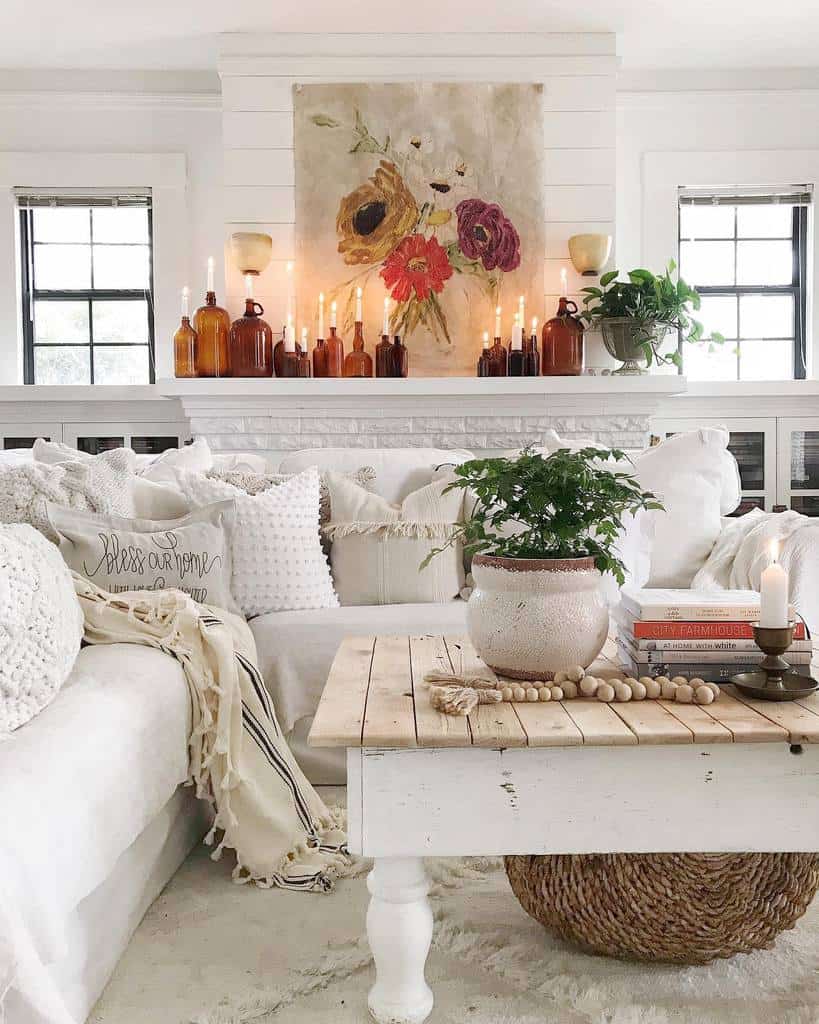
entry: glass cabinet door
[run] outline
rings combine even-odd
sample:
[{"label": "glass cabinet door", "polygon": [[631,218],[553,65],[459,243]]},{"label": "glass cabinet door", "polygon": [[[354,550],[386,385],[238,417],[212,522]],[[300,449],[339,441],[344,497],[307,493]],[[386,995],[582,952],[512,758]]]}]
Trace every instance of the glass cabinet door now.
[{"label": "glass cabinet door", "polygon": [[809,516],[819,516],[819,417],[785,418],[779,420],[779,487],[781,503],[796,511]]}]

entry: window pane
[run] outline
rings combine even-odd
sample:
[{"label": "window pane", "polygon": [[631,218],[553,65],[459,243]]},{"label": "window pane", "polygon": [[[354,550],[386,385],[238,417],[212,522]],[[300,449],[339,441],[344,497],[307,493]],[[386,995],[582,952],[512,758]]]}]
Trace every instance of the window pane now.
[{"label": "window pane", "polygon": [[81,289],[90,287],[90,245],[46,245],[34,244],[34,271],[35,287],[39,289],[52,290]]},{"label": "window pane", "polygon": [[737,235],[741,237],[764,238],[774,237],[783,238],[791,238],[793,230],[793,207],[789,205],[754,205],[739,206],[737,212]]},{"label": "window pane", "polygon": [[765,434],[760,431],[730,431],[729,449],[736,458],[740,474],[742,490],[763,490],[765,485],[764,473],[765,455]]},{"label": "window pane", "polygon": [[148,243],[148,222],[147,209],[130,207],[100,207],[93,209],[93,227],[95,243],[105,242],[112,243]]},{"label": "window pane", "polygon": [[793,379],[793,340],[751,340],[743,339],[740,344],[740,379],[745,380],[778,380]]},{"label": "window pane", "polygon": [[795,489],[819,489],[819,431],[791,431],[791,487]]},{"label": "window pane", "polygon": [[78,347],[60,346],[43,348],[35,347],[34,352],[35,384],[90,384],[90,359],[88,347]]},{"label": "window pane", "polygon": [[734,234],[734,215],[735,207],[731,206],[697,205],[688,205],[682,204],[680,208],[680,237],[684,239],[711,238],[732,238]]},{"label": "window pane", "polygon": [[740,297],[740,317],[741,333],[743,337],[758,338],[786,338],[794,336],[794,301],[792,295],[748,295]]},{"label": "window pane", "polygon": [[33,211],[34,239],[39,242],[74,242],[81,243],[90,241],[90,220],[88,208],[45,208],[38,208]]},{"label": "window pane", "polygon": [[737,370],[736,342],[730,342],[712,346],[706,343],[688,343],[683,347],[684,365],[684,373],[690,380],[709,381],[737,380]]},{"label": "window pane", "polygon": [[94,301],[93,306],[94,344],[109,342],[137,344],[147,344],[149,340],[148,330],[147,303],[143,300],[127,301]]},{"label": "window pane", "polygon": [[792,280],[793,264],[792,245],[790,241],[739,241],[737,245],[737,285],[767,285],[790,284]]},{"label": "window pane", "polygon": [[39,300],[34,302],[34,318],[35,342],[55,344],[87,344],[89,340],[88,304],[84,301],[45,301]]},{"label": "window pane", "polygon": [[150,382],[148,352],[148,346],[100,346],[94,345],[95,384],[146,384]]},{"label": "window pane", "polygon": [[128,246],[94,245],[94,287],[99,288],[122,289],[140,289],[148,287],[149,279],[148,246]]},{"label": "window pane", "polygon": [[693,315],[703,324],[705,335],[709,336],[716,332],[727,338],[734,338],[738,337],[737,328],[737,300],[735,296],[718,296],[709,295],[701,297],[701,309]]},{"label": "window pane", "polygon": [[734,242],[680,242],[680,274],[691,286],[724,285],[734,285]]}]

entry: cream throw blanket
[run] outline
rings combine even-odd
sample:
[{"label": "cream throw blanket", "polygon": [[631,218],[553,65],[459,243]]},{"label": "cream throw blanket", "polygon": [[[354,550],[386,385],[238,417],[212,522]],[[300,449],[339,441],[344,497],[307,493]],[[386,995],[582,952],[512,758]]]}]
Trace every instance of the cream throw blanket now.
[{"label": "cream throw blanket", "polygon": [[292,889],[327,891],[348,863],[342,823],[328,810],[297,765],[280,730],[270,696],[256,667],[255,642],[243,618],[198,604],[180,591],[140,591],[111,595],[74,573],[74,586],[85,617],[85,640],[93,644],[134,643],[155,647],[178,659],[186,675],[193,709],[192,729],[189,741],[190,777],[198,796],[214,805],[215,821],[206,843],[218,838],[214,859],[227,847],[236,851],[235,880]]}]

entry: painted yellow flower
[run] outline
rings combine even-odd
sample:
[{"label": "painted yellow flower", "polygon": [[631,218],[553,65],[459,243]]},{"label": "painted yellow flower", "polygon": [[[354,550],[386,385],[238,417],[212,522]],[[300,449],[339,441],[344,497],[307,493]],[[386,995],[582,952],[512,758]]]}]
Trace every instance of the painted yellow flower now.
[{"label": "painted yellow flower", "polygon": [[427,216],[427,224],[433,227],[441,226],[449,222],[452,217],[452,212],[447,209],[440,209],[434,211]]},{"label": "painted yellow flower", "polygon": [[336,227],[339,238],[338,250],[347,265],[373,264],[382,261],[407,234],[411,233],[417,223],[418,211],[416,201],[393,163],[382,159],[379,167],[368,181],[343,198],[338,209]]}]

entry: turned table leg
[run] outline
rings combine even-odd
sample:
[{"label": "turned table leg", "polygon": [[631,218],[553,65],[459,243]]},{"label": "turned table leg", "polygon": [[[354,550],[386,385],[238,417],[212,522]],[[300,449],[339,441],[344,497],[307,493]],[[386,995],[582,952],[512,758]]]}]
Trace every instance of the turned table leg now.
[{"label": "turned table leg", "polygon": [[429,886],[422,859],[418,858],[383,858],[376,860],[367,882],[371,898],[367,915],[367,933],[376,968],[376,981],[369,994],[369,1011],[378,1024],[423,1024],[433,1008],[433,994],[425,980],[424,968],[432,937],[433,919],[427,896]]}]

